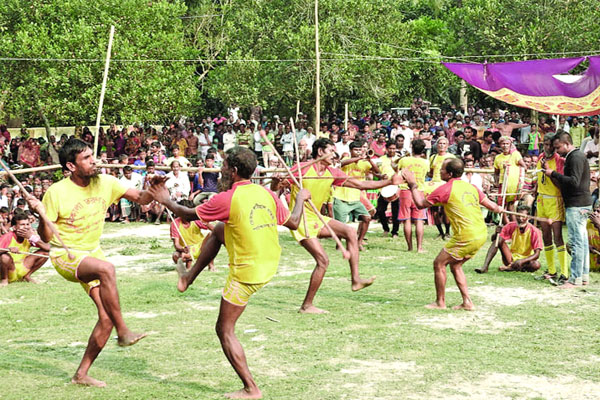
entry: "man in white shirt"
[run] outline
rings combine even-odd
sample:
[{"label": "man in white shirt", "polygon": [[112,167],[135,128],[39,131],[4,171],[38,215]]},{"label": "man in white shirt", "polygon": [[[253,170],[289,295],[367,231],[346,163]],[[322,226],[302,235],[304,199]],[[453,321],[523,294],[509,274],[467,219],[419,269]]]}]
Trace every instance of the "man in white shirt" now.
[{"label": "man in white shirt", "polygon": [[232,148],[236,146],[236,136],[231,125],[228,125],[226,129],[228,130],[223,134],[223,145],[224,143],[223,151],[225,152]]},{"label": "man in white shirt", "polygon": [[349,144],[350,144],[348,132],[345,131],[341,133],[341,141],[340,141],[336,143],[335,142],[336,152],[340,157],[340,158],[349,157],[350,155],[350,151]]},{"label": "man in white shirt", "polygon": [[181,173],[181,166],[177,160],[175,160],[170,164],[171,170],[166,176],[168,179],[165,184],[170,193],[173,200],[177,202],[181,200],[185,200],[189,197],[191,188],[189,178],[187,173]]},{"label": "man in white shirt", "polygon": [[404,121],[400,124],[402,128],[401,133],[404,137],[404,146],[407,151],[410,152],[412,151],[411,146],[411,144],[414,138],[414,132],[410,127],[409,121]]},{"label": "man in white shirt", "polygon": [[172,150],[172,156],[167,159],[166,161],[166,165],[170,167],[173,162],[174,161],[178,161],[180,166],[184,167],[188,167],[191,166],[191,162],[186,158],[184,156],[180,156],[180,149],[178,145],[173,145]]},{"label": "man in white shirt", "polygon": [[[124,186],[131,189],[142,190],[144,179],[141,174],[134,172],[131,166],[127,165],[123,168],[123,176],[119,180]],[[131,218],[139,222],[140,212],[140,204],[126,200],[124,197],[120,199],[121,215],[121,221],[124,223],[129,223]]]}]

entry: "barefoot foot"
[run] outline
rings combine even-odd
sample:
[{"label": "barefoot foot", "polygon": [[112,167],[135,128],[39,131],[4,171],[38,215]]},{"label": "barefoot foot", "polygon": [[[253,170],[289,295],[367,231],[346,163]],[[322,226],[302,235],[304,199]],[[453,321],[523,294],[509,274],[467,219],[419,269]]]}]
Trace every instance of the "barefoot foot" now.
[{"label": "barefoot foot", "polygon": [[0,287],[4,287],[8,286],[9,282],[8,284],[8,280],[4,281],[0,281]]},{"label": "barefoot foot", "polygon": [[420,254],[425,253],[426,253],[426,250],[423,249],[419,249],[418,248],[417,253],[422,253]]},{"label": "barefoot foot", "polygon": [[106,387],[106,383],[102,381],[97,380],[86,375],[85,376],[79,377],[75,376],[71,379],[71,383],[73,384],[89,386],[98,387]]},{"label": "barefoot foot", "polygon": [[27,277],[27,276],[23,278],[24,281],[30,283],[34,284],[38,284],[41,283],[37,280],[33,278],[29,277]]},{"label": "barefoot foot", "polygon": [[373,283],[376,278],[376,276],[372,276],[371,278],[367,279],[360,279],[357,281],[352,283],[352,291],[358,291],[367,287],[373,284]]},{"label": "barefoot foot", "polygon": [[182,275],[184,276],[180,276],[178,280],[177,287],[178,291],[182,292],[182,293],[186,291],[188,289],[189,285],[188,280],[186,275]]},{"label": "barefoot foot", "polygon": [[424,306],[425,308],[430,309],[446,309],[446,305],[444,304],[439,304],[436,302],[429,304]]},{"label": "barefoot foot", "polygon": [[473,304],[474,303],[468,302],[470,303],[464,303],[452,307],[453,310],[458,310],[473,311],[475,308]]},{"label": "barefoot foot", "polygon": [[328,311],[321,309],[318,308],[312,305],[308,306],[302,306],[299,310],[298,312],[300,313],[309,314],[321,314],[328,313]]},{"label": "barefoot foot", "polygon": [[138,333],[130,332],[126,335],[118,338],[118,345],[122,347],[130,346],[135,344],[140,340],[147,336],[147,333]]},{"label": "barefoot foot", "polygon": [[256,388],[252,390],[248,390],[244,388],[235,392],[227,393],[224,395],[226,398],[233,399],[261,399],[262,395],[261,391],[257,388]]}]

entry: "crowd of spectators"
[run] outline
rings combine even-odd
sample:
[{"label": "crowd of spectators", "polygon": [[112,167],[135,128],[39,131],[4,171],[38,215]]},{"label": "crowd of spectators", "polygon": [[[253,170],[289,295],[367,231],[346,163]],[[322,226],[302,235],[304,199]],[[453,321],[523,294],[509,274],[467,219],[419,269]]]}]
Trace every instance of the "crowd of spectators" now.
[{"label": "crowd of spectators", "polygon": [[[317,138],[328,137],[334,142],[340,158],[350,156],[350,142],[359,139],[365,140],[374,158],[384,156],[388,142],[394,142],[399,156],[410,153],[412,140],[419,139],[425,141],[427,157],[436,153],[438,140],[447,138],[449,152],[464,159],[472,167],[491,168],[495,156],[501,152],[498,140],[503,136],[510,136],[515,149],[533,157],[524,159],[533,166],[535,157],[539,154],[544,135],[561,129],[571,134],[575,146],[583,150],[591,165],[598,163],[598,116],[561,118],[557,122],[543,115],[533,122],[529,114],[497,109],[469,107],[466,112],[460,111],[453,105],[442,110],[417,97],[409,108],[392,110],[376,113],[371,111],[350,113],[346,122],[343,115],[332,113],[323,116],[316,133],[306,114],[297,115],[293,127],[288,117],[262,115],[261,108],[253,109],[247,119],[236,106],[229,109],[227,115],[183,120],[158,128],[151,126],[112,126],[99,132],[99,157],[102,163],[129,164],[126,168],[103,168],[102,172],[117,176],[128,186],[140,188],[148,184],[144,177],[150,172],[162,174],[156,167],[169,167],[167,185],[175,199],[202,202],[218,191],[219,173],[205,169],[220,168],[225,151],[234,146],[247,146],[256,152],[259,161],[258,176],[264,168],[282,167],[272,148],[260,136],[265,134],[290,166],[295,162],[294,128],[301,162],[312,158],[312,144]],[[12,168],[26,168],[59,163],[58,151],[68,136],[31,139],[25,129],[21,129],[21,135],[12,137],[3,124],[0,128],[0,153]],[[119,205],[112,206],[107,217],[110,221],[144,221],[160,223],[164,210],[157,204],[142,208],[123,200]],[[49,184],[63,177],[61,170],[20,175],[27,188],[37,197],[42,197]],[[19,207],[20,194],[6,182],[0,194],[0,207],[10,212]],[[94,143],[94,134],[85,126],[75,134],[90,143]],[[493,182],[483,176],[481,189],[488,190]],[[188,166],[194,169],[180,171]]]}]

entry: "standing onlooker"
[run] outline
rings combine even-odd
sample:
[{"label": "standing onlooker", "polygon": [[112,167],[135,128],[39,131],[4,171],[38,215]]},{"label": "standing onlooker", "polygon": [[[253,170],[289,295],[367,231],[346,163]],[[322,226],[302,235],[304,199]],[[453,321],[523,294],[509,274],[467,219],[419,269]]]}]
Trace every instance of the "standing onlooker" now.
[{"label": "standing onlooker", "polygon": [[587,129],[583,126],[579,124],[579,118],[574,116],[571,122],[572,126],[571,126],[569,134],[571,135],[574,147],[579,148],[581,145],[584,138],[585,138]]},{"label": "standing onlooker", "polygon": [[553,145],[559,155],[565,157],[564,175],[550,169],[544,162],[545,175],[549,176],[558,182],[564,201],[566,212],[566,221],[572,257],[569,280],[563,284],[560,288],[572,288],[589,283],[589,247],[586,228],[586,222],[591,209],[592,201],[589,189],[590,185],[590,169],[585,155],[573,145],[572,137],[567,133],[563,131],[558,133],[553,140]]}]

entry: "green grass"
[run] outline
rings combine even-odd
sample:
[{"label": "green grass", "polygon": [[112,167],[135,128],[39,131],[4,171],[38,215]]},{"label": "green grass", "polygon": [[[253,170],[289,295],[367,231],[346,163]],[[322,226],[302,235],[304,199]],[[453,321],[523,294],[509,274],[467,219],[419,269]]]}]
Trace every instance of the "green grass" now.
[{"label": "green grass", "polygon": [[[273,399],[528,398],[593,398],[600,393],[600,342],[599,327],[600,287],[598,274],[592,274],[592,284],[585,290],[563,292],[533,279],[530,273],[497,273],[498,258],[493,262],[490,274],[477,275],[472,270],[481,263],[487,247],[464,266],[477,311],[471,312],[425,310],[422,306],[434,300],[432,261],[444,243],[434,239],[436,228],[426,230],[426,255],[405,252],[405,241],[379,237],[377,226],[369,236],[368,250],[360,254],[362,276],[378,275],[375,285],[358,293],[351,292],[348,267],[330,241],[322,242],[332,261],[315,303],[331,312],[323,316],[301,315],[296,312],[306,291],[314,261],[287,233],[281,234],[282,256],[278,275],[253,298],[237,324],[237,333],[245,349],[250,368],[266,398]],[[0,399],[221,399],[223,393],[241,388],[239,380],[224,357],[214,330],[221,290],[227,274],[227,255],[224,249],[217,259],[218,272],[204,272],[185,294],[175,290],[176,275],[170,257],[172,250],[168,237],[146,238],[129,235],[102,240],[104,252],[118,261],[117,274],[123,312],[131,329],[151,332],[150,336],[131,348],[119,348],[112,338],[89,372],[95,378],[107,381],[109,387],[102,389],[76,387],[68,383],[79,362],[96,319],[95,308],[79,286],[65,281],[48,265],[38,273],[41,285],[17,283],[0,290]],[[447,299],[449,305],[459,304],[461,298],[449,273]],[[105,232],[114,234],[124,226],[110,223]]]}]

